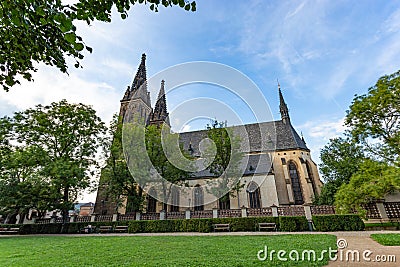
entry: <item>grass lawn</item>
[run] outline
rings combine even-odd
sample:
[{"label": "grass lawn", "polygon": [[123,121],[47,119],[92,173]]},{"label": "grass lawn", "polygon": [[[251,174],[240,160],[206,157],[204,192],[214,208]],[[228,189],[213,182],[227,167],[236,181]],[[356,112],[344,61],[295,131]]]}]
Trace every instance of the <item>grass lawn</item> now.
[{"label": "grass lawn", "polygon": [[378,242],[379,243],[386,246],[400,246],[400,234],[371,234],[371,238]]},{"label": "grass lawn", "polygon": [[[331,248],[336,250],[336,237],[332,235],[320,234],[322,235],[290,235],[268,236],[137,236],[94,236],[84,237],[50,236],[0,237],[0,266],[124,266],[294,266],[325,266],[328,262],[328,255],[325,253],[323,261],[301,261],[302,250],[313,249],[316,253],[316,258],[320,257],[322,250]],[[257,251],[264,249],[264,245],[268,247],[268,254],[272,249],[289,251],[296,248],[300,255],[300,261],[278,261],[276,252],[272,263],[268,257],[265,261],[259,261],[257,257]],[[288,253],[284,256],[288,258]]]}]

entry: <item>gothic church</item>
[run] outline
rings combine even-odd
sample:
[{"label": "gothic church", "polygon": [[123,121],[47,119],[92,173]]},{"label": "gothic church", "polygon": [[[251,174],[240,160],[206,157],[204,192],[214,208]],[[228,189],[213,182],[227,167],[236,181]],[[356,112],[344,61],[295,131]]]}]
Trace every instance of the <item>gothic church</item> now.
[{"label": "gothic church", "polygon": [[[248,158],[247,165],[241,180],[244,184],[243,189],[237,192],[236,196],[231,198],[224,202],[218,201],[211,202],[207,200],[207,193],[198,185],[203,185],[207,179],[213,178],[210,172],[199,172],[188,180],[188,184],[194,187],[193,195],[181,195],[177,192],[172,192],[172,205],[168,205],[166,212],[183,210],[189,208],[195,210],[210,210],[214,208],[225,209],[238,209],[242,207],[253,208],[269,207],[273,205],[282,206],[310,204],[315,196],[320,193],[322,185],[318,173],[317,166],[311,158],[310,151],[303,138],[298,135],[291,122],[287,105],[279,87],[278,91],[280,103],[281,120],[242,125],[247,133],[249,142],[248,146],[243,146],[242,150]],[[146,64],[146,55],[143,54],[138,69],[131,86],[126,91],[121,101],[120,116],[128,120],[136,116],[143,118],[147,125],[153,125],[170,124],[167,109],[164,84],[161,80],[161,88],[154,109],[151,107],[150,94],[147,90]],[[187,150],[195,157],[200,156],[199,145],[200,141],[207,136],[206,130],[180,133],[180,141]],[[95,208],[94,212],[98,214],[111,214],[115,212],[115,204],[107,200],[104,190],[100,185],[97,195]],[[158,212],[166,207],[148,194],[144,204],[144,212]],[[265,139],[263,133],[273,132],[274,130],[275,138],[274,142]],[[121,207],[118,211],[123,214],[127,211]],[[155,191],[150,195],[156,195]]]}]

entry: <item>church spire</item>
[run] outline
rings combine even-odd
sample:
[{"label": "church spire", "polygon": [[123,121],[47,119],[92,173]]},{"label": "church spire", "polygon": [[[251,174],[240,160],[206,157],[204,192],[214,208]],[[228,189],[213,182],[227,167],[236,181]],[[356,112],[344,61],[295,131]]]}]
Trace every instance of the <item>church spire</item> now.
[{"label": "church spire", "polygon": [[166,81],[162,80],[160,89],[157,100],[155,105],[154,110],[151,115],[150,123],[153,124],[159,125],[163,123],[165,123],[169,126],[171,125],[170,124],[168,116],[166,100],[165,91],[165,82]]},{"label": "church spire", "polygon": [[146,54],[143,53],[141,58],[141,62],[139,66],[136,74],[133,81],[131,88],[132,91],[138,90],[147,80],[146,69],[145,60],[146,62]]},{"label": "church spire", "polygon": [[279,82],[278,80],[278,87],[280,102],[279,109],[280,107],[281,118],[284,123],[290,122],[289,111],[282,94]]}]

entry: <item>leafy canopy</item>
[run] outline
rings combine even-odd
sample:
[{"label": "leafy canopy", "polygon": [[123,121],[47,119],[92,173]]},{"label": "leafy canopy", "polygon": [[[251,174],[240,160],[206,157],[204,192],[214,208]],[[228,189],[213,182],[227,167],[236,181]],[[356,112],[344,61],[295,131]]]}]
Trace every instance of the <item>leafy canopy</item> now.
[{"label": "leafy canopy", "polygon": [[351,105],[346,117],[345,123],[350,129],[350,133],[354,140],[364,145],[365,149],[377,157],[391,163],[400,166],[400,161],[399,157],[400,153],[400,71],[393,74],[381,77],[374,86],[368,89],[368,93],[360,96],[356,96]]},{"label": "leafy canopy", "polygon": [[66,56],[75,59],[75,67],[79,68],[84,55],[83,49],[92,52],[92,48],[86,45],[83,40],[77,33],[77,29],[73,22],[80,21],[86,21],[89,26],[95,20],[106,22],[110,22],[112,10],[114,6],[123,20],[127,17],[129,9],[136,4],[148,4],[151,10],[157,12],[160,5],[166,7],[175,5],[187,11],[196,11],[196,3],[183,0],[77,0],[73,4],[60,0],[1,0],[0,5],[0,86],[7,91],[16,84],[20,84],[20,78],[32,81],[32,71],[38,71],[34,66],[34,62],[55,66],[63,73],[67,72]]}]

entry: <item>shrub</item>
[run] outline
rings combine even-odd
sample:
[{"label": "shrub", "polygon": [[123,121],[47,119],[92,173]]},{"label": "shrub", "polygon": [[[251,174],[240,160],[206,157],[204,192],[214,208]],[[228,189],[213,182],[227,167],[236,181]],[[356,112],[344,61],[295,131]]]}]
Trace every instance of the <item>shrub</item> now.
[{"label": "shrub", "polygon": [[364,230],[365,226],[362,220],[359,215],[353,214],[348,215],[325,215],[313,216],[313,220],[316,231],[320,231],[324,232],[329,231],[360,231]]},{"label": "shrub", "polygon": [[301,231],[309,231],[308,221],[307,221],[306,217],[302,216],[285,216],[283,217],[279,217],[279,230],[282,231],[290,232]]}]

